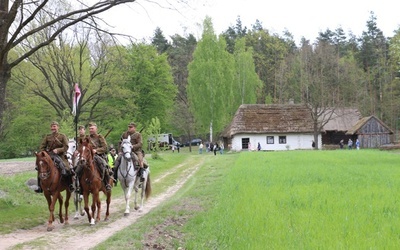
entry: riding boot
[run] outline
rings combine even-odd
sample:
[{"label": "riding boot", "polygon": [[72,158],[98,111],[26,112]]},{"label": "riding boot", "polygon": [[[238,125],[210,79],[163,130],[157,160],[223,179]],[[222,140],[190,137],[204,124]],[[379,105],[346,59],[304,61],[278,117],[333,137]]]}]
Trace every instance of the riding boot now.
[{"label": "riding boot", "polygon": [[108,173],[106,172],[105,176],[104,177],[104,182],[107,192],[110,192],[111,188],[112,188],[110,184],[109,183],[110,177]]},{"label": "riding boot", "polygon": [[138,176],[140,176],[140,182],[144,182],[145,178],[144,180],[144,171],[145,171],[143,167],[140,167],[138,171]]},{"label": "riding boot", "polygon": [[64,165],[61,163],[59,166],[61,170],[61,175],[64,176],[68,176],[68,174]]},{"label": "riding boot", "polygon": [[68,182],[69,186],[68,184],[69,190],[70,192],[74,192],[75,190],[73,183],[73,178],[72,180],[73,176],[72,175],[67,177]]},{"label": "riding boot", "polygon": [[114,166],[113,171],[114,171],[113,174],[114,178],[114,182],[115,186],[117,186],[118,180],[118,167],[120,166]]},{"label": "riding boot", "polygon": [[40,179],[41,178],[37,177],[37,182],[38,188],[35,190],[33,190],[37,193],[42,193],[43,191],[40,184]]}]

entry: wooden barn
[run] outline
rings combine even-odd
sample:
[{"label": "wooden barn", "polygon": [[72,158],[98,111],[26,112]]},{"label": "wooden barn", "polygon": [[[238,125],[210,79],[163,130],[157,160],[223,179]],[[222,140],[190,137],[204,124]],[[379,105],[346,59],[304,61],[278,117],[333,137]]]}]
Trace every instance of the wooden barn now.
[{"label": "wooden barn", "polygon": [[[244,104],[239,107],[230,124],[224,131],[222,135],[225,145],[230,147],[233,151],[248,150],[256,150],[259,142],[262,150],[312,149],[313,133],[313,124],[311,114],[309,110],[306,106],[297,104],[275,104],[271,105],[257,104]],[[319,137],[320,146],[321,141]]]},{"label": "wooden barn", "polygon": [[358,138],[360,142],[360,148],[377,148],[383,145],[391,143],[391,135],[393,135],[393,131],[381,121],[381,120],[374,116],[368,116],[370,117],[365,117],[361,119],[350,129],[346,133],[346,135],[351,136],[354,142]]},{"label": "wooden barn", "polygon": [[338,145],[341,139],[346,143],[348,139],[352,138],[352,135],[346,135],[347,131],[354,127],[362,117],[362,116],[358,109],[354,108],[340,108],[336,109],[329,109],[325,111],[325,117],[329,118],[329,120],[323,127],[321,132],[322,138],[322,145]]}]

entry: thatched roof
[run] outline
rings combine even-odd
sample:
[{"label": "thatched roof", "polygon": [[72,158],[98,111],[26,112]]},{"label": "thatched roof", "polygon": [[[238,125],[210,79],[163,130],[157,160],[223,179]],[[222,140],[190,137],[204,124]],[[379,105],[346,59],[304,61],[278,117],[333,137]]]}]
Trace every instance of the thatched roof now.
[{"label": "thatched roof", "polygon": [[329,120],[328,123],[323,126],[323,131],[341,131],[345,132],[352,128],[361,118],[362,117],[358,109],[354,108],[339,108],[341,109],[336,109],[334,110],[330,109],[326,110],[325,114],[326,120],[332,113],[332,115]]},{"label": "thatched roof", "polygon": [[291,104],[280,105],[276,104],[271,105],[257,104],[243,104],[237,110],[231,123],[222,134],[226,137],[230,137],[236,134],[241,133],[259,134],[266,133],[313,133],[313,124],[310,112],[305,105]]},{"label": "thatched roof", "polygon": [[372,115],[373,116],[365,117],[364,117],[357,122],[353,127],[346,132],[346,134],[351,135],[360,133],[360,129],[371,120],[374,119],[383,127],[387,129],[387,133],[391,134],[395,133],[392,130],[379,119],[376,117]]}]

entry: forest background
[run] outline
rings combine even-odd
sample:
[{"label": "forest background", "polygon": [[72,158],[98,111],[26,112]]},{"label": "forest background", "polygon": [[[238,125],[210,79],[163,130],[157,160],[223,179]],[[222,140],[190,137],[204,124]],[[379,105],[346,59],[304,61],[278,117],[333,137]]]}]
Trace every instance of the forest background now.
[{"label": "forest background", "polygon": [[[156,29],[150,41],[132,42],[126,46],[116,43],[115,35],[92,28],[94,20],[78,23],[58,34],[55,40],[34,53],[13,68],[10,80],[7,86],[3,118],[0,129],[0,158],[12,158],[31,155],[37,150],[44,135],[49,133],[50,122],[56,119],[61,125],[61,131],[71,138],[75,136],[75,122],[86,126],[91,120],[97,123],[101,134],[107,134],[108,145],[116,145],[122,132],[126,130],[129,122],[135,121],[144,138],[153,133],[172,133],[181,143],[197,137],[207,140],[211,134],[214,142],[228,124],[241,104],[286,104],[290,102],[306,104],[312,107],[357,107],[364,116],[375,115],[397,132],[399,118],[400,100],[400,29],[394,32],[394,37],[385,37],[377,25],[377,18],[372,12],[364,31],[358,36],[350,32],[346,34],[340,27],[320,32],[315,42],[303,38],[298,47],[289,31],[285,31],[283,35],[271,33],[257,20],[251,28],[243,27],[239,16],[235,26],[228,27],[222,34],[215,34],[211,18],[205,17],[202,36],[197,40],[193,34],[182,36],[177,34],[166,38],[160,28]],[[35,45],[48,40],[49,32],[45,28],[25,43],[11,50],[9,56],[17,58]],[[75,83],[79,84],[81,95],[76,116],[71,114]],[[45,20],[52,17],[45,17],[37,20],[37,27]]]}]

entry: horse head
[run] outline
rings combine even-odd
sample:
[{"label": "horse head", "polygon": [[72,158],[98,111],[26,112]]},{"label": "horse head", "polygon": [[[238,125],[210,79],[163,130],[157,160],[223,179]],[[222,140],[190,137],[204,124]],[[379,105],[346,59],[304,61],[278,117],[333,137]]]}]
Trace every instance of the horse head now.
[{"label": "horse head", "polygon": [[93,161],[93,156],[94,158],[92,146],[89,143],[89,139],[85,138],[85,139],[81,141],[80,146],[78,150],[79,157],[78,162],[78,164],[84,166],[88,166],[92,165]]},{"label": "horse head", "polygon": [[51,174],[51,168],[54,167],[55,167],[53,162],[51,158],[47,152],[45,151],[38,152],[40,153],[35,152],[36,158],[36,164],[39,175],[39,178],[43,180],[47,179]]},{"label": "horse head", "polygon": [[74,154],[74,153],[76,150],[76,141],[73,139],[69,139],[68,145],[67,156],[68,161],[70,165],[70,166],[74,167],[75,166],[75,162],[73,162]]},{"label": "horse head", "polygon": [[129,161],[130,161],[131,158],[132,146],[130,138],[130,136],[128,136],[128,138],[122,140],[121,147],[121,149],[125,159]]}]

